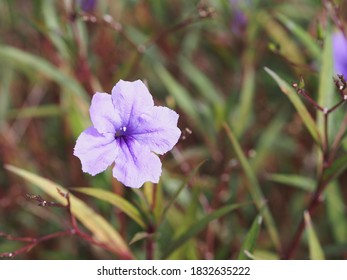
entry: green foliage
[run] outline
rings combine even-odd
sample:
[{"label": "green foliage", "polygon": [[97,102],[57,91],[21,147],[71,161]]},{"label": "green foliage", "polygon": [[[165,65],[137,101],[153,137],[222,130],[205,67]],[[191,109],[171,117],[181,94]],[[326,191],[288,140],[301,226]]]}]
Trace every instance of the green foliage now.
[{"label": "green foliage", "polygon": [[235,151],[237,157],[245,173],[245,175],[248,181],[247,187],[259,211],[261,211],[263,214],[265,222],[272,240],[276,248],[279,249],[280,245],[280,241],[279,237],[272,215],[268,206],[264,203],[265,201],[264,196],[261,190],[261,188],[254,172],[251,166],[241,148],[241,147],[233,133],[227,125],[224,125],[228,136]]},{"label": "green foliage", "polygon": [[309,246],[310,258],[312,260],[321,260],[325,259],[323,250],[320,244],[315,230],[313,227],[310,215],[306,212],[305,211],[304,216],[308,241]]},{"label": "green foliage", "polygon": [[142,219],[140,212],[130,203],[122,197],[111,192],[99,189],[93,188],[75,188],[74,191],[80,192],[105,201],[108,202],[116,207],[126,214],[131,218],[140,226],[145,229],[145,225]]},{"label": "green foliage", "polygon": [[301,189],[305,191],[312,192],[316,189],[316,185],[315,181],[310,178],[305,177],[297,175],[289,174],[268,174],[268,179],[273,182],[294,187]]},{"label": "green foliage", "polygon": [[[24,198],[29,189],[34,194],[51,197],[54,202],[67,203],[56,189],[66,192],[71,188],[72,212],[83,231],[109,245],[116,258],[225,259],[281,259],[295,234],[295,225],[301,220],[307,226],[301,237],[299,245],[291,257],[307,259],[345,258],[347,250],[346,192],[347,144],[344,128],[340,133],[341,138],[335,150],[330,149],[346,112],[344,103],[330,115],[326,126],[323,113],[295,90],[303,88],[320,107],[330,108],[342,98],[334,87],[334,74],[332,37],[339,21],[345,28],[346,5],[337,2],[339,15],[334,18],[332,10],[316,0],[290,1],[236,1],[239,5],[226,0],[210,1],[98,1],[90,16],[84,14],[79,1],[47,1],[4,1],[0,3],[0,189],[0,218],[1,230],[13,236],[21,236],[28,232],[36,238],[69,227],[70,221],[66,212],[56,208],[40,207]],[[113,178],[110,170],[94,177],[83,174],[79,160],[73,156],[73,148],[78,135],[91,124],[88,112],[91,97],[95,91],[110,93],[118,79],[131,80],[142,79],[147,83],[157,105],[164,105],[178,111],[182,137],[172,151],[162,157],[163,171],[159,184],[147,183],[139,190],[127,189]],[[82,259],[106,259],[110,256],[102,250],[77,239],[65,237],[44,242],[17,258]],[[21,243],[1,239],[0,253],[21,248]],[[308,203],[322,190],[312,210]],[[325,148],[326,127],[330,146]],[[319,206],[326,211],[312,211]],[[153,244],[153,252],[147,251]]]},{"label": "green foliage", "polygon": [[253,222],[247,234],[240,250],[240,252],[238,256],[238,260],[242,260],[249,259],[246,254],[248,254],[246,253],[252,254],[255,247],[258,236],[259,235],[260,229],[262,222],[262,218],[261,216],[257,216]]},{"label": "green foliage", "polygon": [[212,221],[227,214],[228,213],[239,208],[240,207],[247,205],[245,204],[233,204],[231,205],[225,206],[206,215],[202,218],[194,223],[190,226],[189,226],[187,230],[182,233],[174,240],[167,247],[164,251],[161,256],[161,259],[165,259],[176,250],[191,238],[201,231]]},{"label": "green foliage", "polygon": [[321,144],[321,137],[318,131],[318,129],[312,117],[300,98],[293,88],[276,74],[275,72],[265,67],[265,71],[276,81],[279,86],[281,90],[289,99],[292,103],[305,124],[313,139],[315,140],[317,144]]}]

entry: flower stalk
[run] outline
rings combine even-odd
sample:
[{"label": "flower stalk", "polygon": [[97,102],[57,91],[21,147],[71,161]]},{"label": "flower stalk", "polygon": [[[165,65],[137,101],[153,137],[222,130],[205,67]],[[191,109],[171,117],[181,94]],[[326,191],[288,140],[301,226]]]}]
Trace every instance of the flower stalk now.
[{"label": "flower stalk", "polygon": [[[36,201],[38,204],[38,206],[45,207],[54,207],[65,208],[69,215],[71,226],[70,228],[65,230],[46,235],[41,237],[15,237],[9,234],[3,233],[5,232],[0,232],[0,236],[10,241],[17,241],[27,243],[27,244],[19,249],[12,252],[5,252],[0,254],[0,258],[13,258],[21,254],[29,252],[33,248],[46,241],[62,237],[71,236],[77,236],[91,244],[95,245],[109,252],[113,252],[113,249],[106,244],[98,241],[88,234],[80,230],[76,219],[73,215],[71,211],[71,204],[70,200],[69,193],[64,194],[59,190],[57,190],[59,194],[66,198],[67,204],[65,205],[56,202],[52,202],[44,200],[41,196],[35,195],[27,195],[27,198]],[[120,257],[123,259],[131,259],[131,257],[127,255],[121,255]]]},{"label": "flower stalk", "polygon": [[[321,111],[324,115],[323,128],[324,126],[324,136],[322,146],[322,150],[323,154],[321,167],[319,172],[316,189],[312,195],[308,206],[305,212],[307,212],[311,217],[322,201],[322,196],[324,191],[330,182],[331,178],[324,178],[325,172],[332,164],[335,158],[336,152],[338,148],[347,127],[347,113],[335,138],[331,147],[329,147],[328,128],[329,115],[335,111],[346,102],[347,96],[343,94],[343,91],[346,87],[346,83],[342,75],[338,75],[339,81],[335,80],[335,84],[342,98],[340,101],[329,109],[321,107],[317,102],[310,97],[303,87],[299,87],[296,83],[292,85],[296,90],[298,94],[302,96],[319,111]],[[287,250],[282,257],[284,259],[292,259],[297,251],[302,235],[305,229],[305,221],[303,215],[293,238]]]}]

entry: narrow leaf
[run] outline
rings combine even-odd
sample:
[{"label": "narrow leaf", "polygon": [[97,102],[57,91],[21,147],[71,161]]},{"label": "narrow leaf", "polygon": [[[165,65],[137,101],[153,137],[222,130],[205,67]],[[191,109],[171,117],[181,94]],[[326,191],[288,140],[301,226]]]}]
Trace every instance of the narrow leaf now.
[{"label": "narrow leaf", "polygon": [[306,230],[308,239],[309,246],[310,258],[312,260],[325,260],[324,253],[318,239],[315,231],[312,224],[310,216],[308,212],[304,212],[304,217],[306,226]]},{"label": "narrow leaf", "polygon": [[192,82],[203,96],[212,104],[215,104],[213,105],[219,104],[219,105],[223,103],[222,94],[217,90],[215,85],[213,85],[209,78],[204,74],[195,66],[191,63],[191,61],[181,56],[180,61],[181,69],[185,74]]},{"label": "narrow leaf", "polygon": [[47,30],[45,35],[47,36],[56,48],[59,54],[66,60],[71,59],[71,52],[68,47],[64,40],[63,33],[61,29],[61,22],[59,22],[59,17],[57,13],[56,5],[55,1],[50,0],[46,0],[41,2],[41,10],[45,23]]},{"label": "narrow leaf", "polygon": [[171,196],[171,198],[165,207],[162,214],[161,218],[161,222],[163,221],[166,216],[167,213],[170,208],[174,203],[179,195],[182,191],[187,185],[190,181],[196,174],[200,168],[205,162],[206,161],[203,161],[197,165],[191,172],[187,177],[186,175],[186,180],[184,180],[174,195]]},{"label": "narrow leaf", "polygon": [[[255,70],[253,65],[248,62],[245,67],[243,80],[240,94],[239,113],[237,118],[233,127],[235,127],[235,132],[238,136],[242,135],[244,131],[245,131],[249,124],[249,119],[252,112],[252,108],[254,101],[253,96],[254,98],[255,86]],[[237,120],[244,120],[241,122]]]},{"label": "narrow leaf", "polygon": [[13,69],[9,67],[9,68],[4,69],[0,69],[0,74],[1,78],[0,85],[0,122],[4,119],[7,114],[8,109],[10,102],[10,97],[11,95],[10,88],[14,74],[14,73]]},{"label": "narrow leaf", "polygon": [[198,124],[199,124],[199,116],[197,112],[196,103],[185,88],[177,82],[171,74],[161,65],[157,64],[154,68],[158,76],[165,86],[169,92],[175,99],[177,103],[188,116]]},{"label": "narrow leaf", "polygon": [[62,88],[66,88],[69,93],[76,95],[80,97],[84,100],[87,100],[87,96],[84,90],[79,83],[71,77],[49,62],[42,58],[28,53],[16,48],[0,45],[0,60],[3,59],[9,63],[13,65],[20,70],[24,68],[30,69],[30,71],[36,71],[45,76],[49,78],[59,84]]},{"label": "narrow leaf", "polygon": [[155,236],[152,234],[147,233],[149,232],[139,232],[137,233],[136,233],[129,243],[129,245],[131,245],[141,240]]},{"label": "narrow leaf", "polygon": [[282,92],[286,94],[286,95],[294,106],[311,135],[317,144],[321,144],[321,138],[317,127],[314,120],[310,114],[300,98],[294,89],[277,75],[276,73],[269,69],[270,68],[265,67],[265,71],[276,81],[280,88]]},{"label": "narrow leaf", "polygon": [[161,259],[165,259],[169,257],[171,253],[172,253],[186,242],[204,229],[210,222],[223,216],[230,212],[248,204],[249,203],[245,203],[243,204],[234,204],[223,207],[205,216],[201,219],[194,223],[185,231],[169,244],[162,254]]},{"label": "narrow leaf", "polygon": [[130,203],[127,200],[120,196],[114,193],[105,190],[93,188],[74,188],[71,190],[75,191],[100,199],[109,203],[116,207],[123,212],[132,219],[140,226],[143,228],[147,228],[141,217],[141,215],[139,211]]},{"label": "narrow leaf", "polygon": [[318,103],[323,107],[331,108],[336,102],[336,98],[333,98],[338,96],[334,91],[334,85],[333,80],[334,70],[332,48],[332,41],[330,29],[325,32],[324,47],[322,54],[322,62],[319,80]]},{"label": "narrow leaf", "polygon": [[307,49],[309,51],[313,58],[319,59],[321,55],[321,50],[317,43],[311,36],[309,33],[294,22],[289,19],[289,18],[282,14],[278,14],[276,17],[280,20],[282,24],[284,24],[286,28],[292,32]]},{"label": "narrow leaf", "polygon": [[[334,73],[333,52],[331,30],[329,23],[326,32],[325,30],[324,47],[322,52],[321,67],[319,74],[319,81],[318,100],[318,104],[324,108],[331,108],[337,103],[339,99],[339,95],[335,91],[335,86],[333,81]],[[328,143],[335,138],[338,129],[342,119],[340,118],[342,117],[339,111],[335,111],[335,112],[329,115],[328,122]],[[317,117],[317,125],[321,135],[324,135],[325,128],[324,119],[324,114],[320,113]],[[322,152],[319,149],[318,152]]]},{"label": "narrow leaf", "polygon": [[248,253],[253,254],[253,251],[259,234],[262,222],[262,217],[259,215],[257,215],[251,227],[246,236],[241,248],[240,252],[238,256],[238,260],[245,260],[249,259],[247,252]]},{"label": "narrow leaf", "polygon": [[263,195],[259,184],[255,174],[251,167],[251,166],[242,150],[240,145],[235,136],[227,124],[223,124],[225,129],[239,161],[241,165],[248,180],[248,185],[247,183],[248,190],[254,201],[259,211],[263,211],[262,212],[267,229],[276,248],[279,249],[280,247],[280,242],[278,233],[271,213],[268,207],[265,202],[266,201]]},{"label": "narrow leaf", "polygon": [[325,191],[326,200],[326,204],[328,219],[333,236],[337,243],[342,244],[347,242],[347,230],[346,211],[346,207],[343,200],[343,196],[336,181],[330,183]]},{"label": "narrow leaf", "polygon": [[264,10],[258,13],[257,18],[259,22],[264,28],[271,38],[279,47],[279,51],[282,56],[289,59],[294,64],[302,65],[305,61],[302,50],[300,48],[296,43],[296,41],[292,39],[290,35],[287,31],[278,21],[274,19],[272,15]]},{"label": "narrow leaf", "polygon": [[258,170],[264,165],[264,161],[266,160],[268,155],[276,153],[276,151],[274,151],[274,146],[278,140],[281,132],[281,130],[284,124],[283,118],[280,116],[276,116],[274,119],[267,127],[263,132],[260,137],[256,147],[255,149],[256,153],[255,157],[251,162],[252,167],[256,174]]},{"label": "narrow leaf", "polygon": [[64,111],[59,107],[61,106],[53,105],[43,105],[39,106],[35,106],[14,110],[9,111],[6,117],[8,119],[33,118],[38,118],[55,116],[59,115]]},{"label": "narrow leaf", "polygon": [[316,184],[314,180],[310,178],[304,177],[299,175],[287,174],[279,174],[274,173],[272,174],[268,174],[267,177],[270,181],[277,183],[294,187],[301,189],[305,191],[312,192],[316,189]]}]

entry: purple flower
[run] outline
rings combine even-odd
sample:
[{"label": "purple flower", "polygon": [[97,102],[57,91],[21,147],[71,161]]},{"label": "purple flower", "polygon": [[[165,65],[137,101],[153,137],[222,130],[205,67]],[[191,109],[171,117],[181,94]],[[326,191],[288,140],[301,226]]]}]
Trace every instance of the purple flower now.
[{"label": "purple flower", "polygon": [[344,75],[345,78],[347,78],[347,40],[342,32],[335,32],[333,36],[333,52],[334,66],[336,74],[340,74]]},{"label": "purple flower", "polygon": [[94,8],[95,9],[97,2],[96,4],[96,0],[79,0],[79,3],[81,7],[84,12],[93,12]]},{"label": "purple flower", "polygon": [[113,87],[111,95],[97,92],[92,99],[90,110],[90,116],[93,125],[82,132],[77,141],[74,150],[74,155],[80,158],[82,165],[82,170],[94,176],[103,171],[114,162],[113,176],[128,187],[139,188],[147,181],[158,183],[161,172],[161,163],[159,157],[155,154],[163,154],[172,149],[179,139],[181,132],[177,126],[178,114],[167,107],[154,106],[153,98],[144,84],[139,80],[131,82],[121,80]]},{"label": "purple flower", "polygon": [[245,13],[242,8],[243,7],[247,7],[251,6],[252,1],[248,0],[249,1],[242,0],[244,1],[236,0],[230,0],[231,14],[231,19],[232,17],[231,24],[230,22],[232,32],[237,36],[242,37],[247,27],[248,23],[248,19]]}]

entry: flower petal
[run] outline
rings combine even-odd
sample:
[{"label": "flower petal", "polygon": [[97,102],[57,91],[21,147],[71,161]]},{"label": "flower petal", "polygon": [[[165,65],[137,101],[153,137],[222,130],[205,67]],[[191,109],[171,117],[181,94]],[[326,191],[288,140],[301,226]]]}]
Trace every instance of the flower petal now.
[{"label": "flower petal", "polygon": [[82,170],[94,176],[95,175],[103,171],[110,165],[114,162],[117,156],[117,144],[112,133],[101,134],[93,127],[88,127],[78,138],[74,150],[74,155],[78,157],[81,161],[82,165]]},{"label": "flower petal", "polygon": [[119,114],[121,118],[122,122],[122,126],[128,127],[131,119],[135,118],[140,114],[144,112],[154,106],[153,99],[147,88],[142,81],[138,80],[133,82],[131,82],[120,80],[114,87],[112,90],[112,101],[115,109]]},{"label": "flower petal", "polygon": [[113,169],[113,176],[125,185],[125,186],[135,188],[140,188],[145,182],[150,181],[154,183],[158,183],[161,172],[161,163],[159,158],[154,154],[146,147],[141,146],[136,140],[131,137],[124,138],[120,138],[117,140],[120,150],[117,157],[115,166]]},{"label": "flower petal", "polygon": [[137,118],[137,123],[133,125],[131,135],[142,145],[146,145],[152,151],[159,154],[163,154],[172,149],[177,142],[181,134],[181,132],[177,125],[179,115],[174,111],[166,107],[154,106],[151,112],[146,113]]},{"label": "flower petal", "polygon": [[106,133],[108,132],[113,133],[120,127],[121,123],[120,118],[118,114],[115,110],[113,106],[111,95],[106,93],[101,93],[97,92],[93,96],[90,109],[90,116],[93,124],[96,129],[101,133]]},{"label": "flower petal", "polygon": [[334,66],[336,74],[340,74],[344,75],[345,78],[347,78],[347,40],[342,32],[335,32],[333,36],[333,46]]}]

